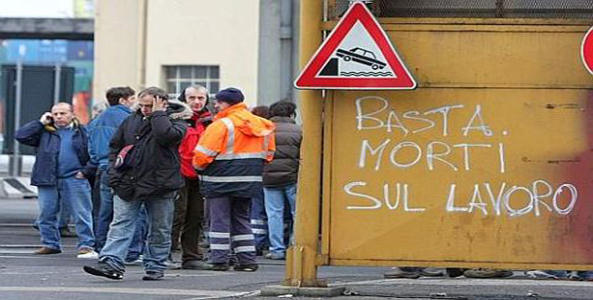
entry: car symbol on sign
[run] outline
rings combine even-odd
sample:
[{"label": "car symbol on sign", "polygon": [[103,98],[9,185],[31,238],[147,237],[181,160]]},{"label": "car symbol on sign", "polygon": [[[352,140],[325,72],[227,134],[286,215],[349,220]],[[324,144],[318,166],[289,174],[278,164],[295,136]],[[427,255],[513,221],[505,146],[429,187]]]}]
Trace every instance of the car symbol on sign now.
[{"label": "car symbol on sign", "polygon": [[386,64],[376,59],[376,57],[374,53],[368,50],[358,47],[356,47],[349,50],[338,49],[336,55],[339,57],[343,58],[343,60],[347,62],[351,61],[370,66],[373,70],[382,69],[386,66]]}]

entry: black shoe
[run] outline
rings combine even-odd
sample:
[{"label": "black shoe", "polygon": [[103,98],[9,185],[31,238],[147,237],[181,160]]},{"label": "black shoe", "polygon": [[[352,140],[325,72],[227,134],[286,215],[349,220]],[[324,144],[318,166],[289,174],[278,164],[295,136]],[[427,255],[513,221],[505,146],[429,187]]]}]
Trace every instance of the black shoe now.
[{"label": "black shoe", "polygon": [[92,266],[84,266],[83,269],[86,273],[96,276],[104,277],[115,280],[119,280],[123,279],[123,272],[115,270],[105,263],[103,262],[98,262],[96,265]]},{"label": "black shoe", "polygon": [[164,277],[164,273],[160,272],[151,271],[147,271],[145,276],[144,274],[143,278],[142,276],[142,280],[147,281],[153,281],[162,280]]},{"label": "black shoe", "polygon": [[462,276],[467,269],[457,268],[446,268],[446,273],[450,278],[454,278]]},{"label": "black shoe", "polygon": [[212,263],[211,266],[212,264],[211,270],[214,271],[225,271],[229,270],[229,264],[227,263]]},{"label": "black shoe", "polygon": [[258,267],[258,265],[256,264],[237,264],[234,266],[234,270],[236,271],[249,272],[253,272],[257,271]]},{"label": "black shoe", "polygon": [[191,261],[186,261],[182,263],[181,267],[182,269],[199,270],[211,270],[213,266],[212,265],[200,260],[189,260]]}]

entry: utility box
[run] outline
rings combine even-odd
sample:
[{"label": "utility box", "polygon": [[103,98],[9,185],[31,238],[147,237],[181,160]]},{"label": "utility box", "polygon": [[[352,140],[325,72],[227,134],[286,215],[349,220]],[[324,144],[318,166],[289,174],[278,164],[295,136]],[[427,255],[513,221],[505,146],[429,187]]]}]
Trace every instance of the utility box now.
[{"label": "utility box", "polygon": [[[57,102],[64,102],[71,103],[72,101],[74,86],[74,68],[70,67],[59,67],[59,86],[56,88],[57,77],[56,66],[39,66],[23,65],[22,78],[20,117],[20,122],[19,127],[28,122],[39,119],[43,113],[49,111],[56,101],[56,90],[58,94]],[[5,101],[4,120],[4,140],[2,153],[7,154],[13,154],[14,141],[16,106],[17,74],[17,65],[2,65],[1,71],[2,73],[0,86],[1,96]],[[34,154],[34,149],[28,146],[20,145],[20,154]]]}]

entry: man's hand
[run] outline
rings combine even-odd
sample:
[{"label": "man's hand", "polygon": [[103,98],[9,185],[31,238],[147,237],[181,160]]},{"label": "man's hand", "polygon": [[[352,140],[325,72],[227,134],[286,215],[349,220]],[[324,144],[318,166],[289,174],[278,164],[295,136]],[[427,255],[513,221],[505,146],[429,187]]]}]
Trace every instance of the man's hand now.
[{"label": "man's hand", "polygon": [[167,100],[159,97],[157,96],[156,95],[153,104],[153,111],[165,111],[167,106]]},{"label": "man's hand", "polygon": [[84,179],[86,178],[84,174],[83,173],[79,171],[79,172],[76,173],[75,178],[78,179]]},{"label": "man's hand", "polygon": [[53,120],[52,113],[50,112],[46,112],[41,116],[40,121],[43,125],[47,125],[51,123]]}]

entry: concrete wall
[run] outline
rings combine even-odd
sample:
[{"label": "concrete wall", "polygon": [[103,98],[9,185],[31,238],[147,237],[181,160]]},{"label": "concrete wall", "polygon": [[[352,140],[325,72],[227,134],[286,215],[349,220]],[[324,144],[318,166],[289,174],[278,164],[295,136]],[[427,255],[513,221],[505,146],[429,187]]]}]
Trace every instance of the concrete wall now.
[{"label": "concrete wall", "polygon": [[138,36],[140,19],[138,14],[140,1],[97,1],[95,23],[95,57],[94,80],[93,86],[95,101],[100,100],[105,100],[105,92],[110,87],[118,85],[129,85],[136,89],[140,88],[139,67],[140,65],[138,57],[139,49],[139,41]]}]

